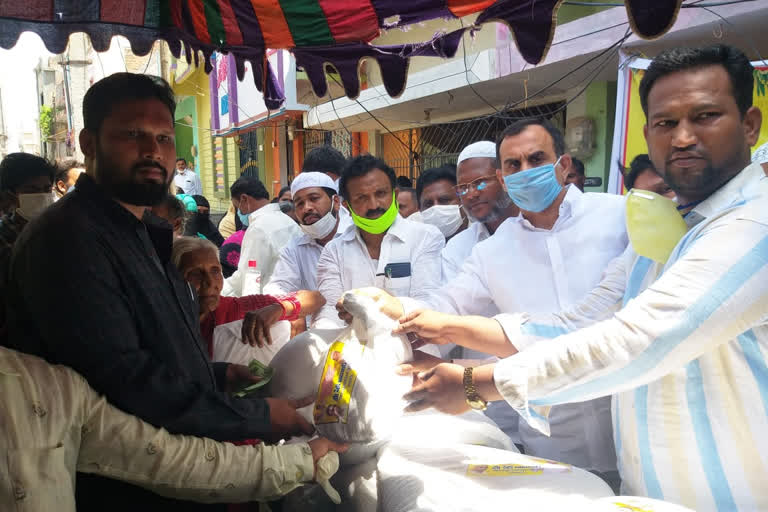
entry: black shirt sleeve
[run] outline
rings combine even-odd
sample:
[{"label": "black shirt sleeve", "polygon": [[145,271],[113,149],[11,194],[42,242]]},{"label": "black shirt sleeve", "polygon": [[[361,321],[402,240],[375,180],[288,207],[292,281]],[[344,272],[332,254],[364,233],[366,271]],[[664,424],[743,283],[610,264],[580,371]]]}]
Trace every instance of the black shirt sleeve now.
[{"label": "black shirt sleeve", "polygon": [[[114,247],[109,247],[97,236],[56,236],[55,222],[51,229],[36,229],[34,236],[22,237],[12,257],[9,290],[10,343],[21,350],[37,354],[54,363],[65,364],[82,374],[94,388],[123,410],[174,433],[211,437],[218,440],[236,440],[259,437],[270,431],[268,404],[262,399],[239,399],[215,390],[210,371],[197,372],[209,381],[191,379],[184,371],[186,362],[179,358],[169,363],[159,359],[150,344],[169,342],[161,339],[142,339],[136,324],[149,312],[138,310],[125,291],[127,286],[141,286],[141,283],[126,283],[124,274],[117,271],[116,266],[123,264],[116,256]],[[199,369],[210,363],[192,359]]]}]

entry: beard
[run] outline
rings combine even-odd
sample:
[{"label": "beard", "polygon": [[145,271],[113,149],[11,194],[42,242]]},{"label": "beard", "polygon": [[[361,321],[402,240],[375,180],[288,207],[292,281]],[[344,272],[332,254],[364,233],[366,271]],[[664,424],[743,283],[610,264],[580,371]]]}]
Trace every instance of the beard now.
[{"label": "beard", "polygon": [[[160,203],[169,193],[169,174],[167,169],[157,162],[147,159],[137,161],[126,171],[121,171],[121,167],[98,147],[97,152],[98,169],[97,173],[100,183],[112,198],[130,205],[151,207]],[[141,181],[140,172],[141,168],[155,168],[163,172],[163,183]]]},{"label": "beard", "polygon": [[493,222],[501,218],[504,210],[512,204],[512,200],[502,188],[500,195],[494,203],[490,213],[482,217],[476,217],[470,214],[466,208],[464,210],[470,222],[480,222],[482,223]]}]

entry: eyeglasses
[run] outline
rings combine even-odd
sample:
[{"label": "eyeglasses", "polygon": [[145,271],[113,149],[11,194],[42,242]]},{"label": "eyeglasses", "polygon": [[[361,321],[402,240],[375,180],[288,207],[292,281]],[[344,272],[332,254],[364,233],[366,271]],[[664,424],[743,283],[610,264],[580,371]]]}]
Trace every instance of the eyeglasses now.
[{"label": "eyeglasses", "polygon": [[478,192],[483,190],[491,183],[496,180],[496,176],[494,173],[493,175],[489,175],[478,178],[468,183],[457,185],[454,187],[456,192],[458,196],[464,196],[469,193],[472,188]]}]

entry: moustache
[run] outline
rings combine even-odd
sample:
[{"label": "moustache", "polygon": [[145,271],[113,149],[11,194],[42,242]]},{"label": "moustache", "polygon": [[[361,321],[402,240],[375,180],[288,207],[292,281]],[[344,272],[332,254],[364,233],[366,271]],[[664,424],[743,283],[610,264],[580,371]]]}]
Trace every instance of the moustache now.
[{"label": "moustache", "polygon": [[379,217],[380,216],[387,212],[382,208],[375,208],[377,209],[372,209],[367,211],[366,214],[366,218],[372,219],[377,217],[377,213]]},{"label": "moustache", "polygon": [[311,213],[306,213],[302,219],[302,223],[306,225],[310,225],[310,224],[307,219],[314,219],[314,221],[316,221],[320,219],[322,217],[318,214],[313,212]]},{"label": "moustache", "polygon": [[161,165],[157,162],[150,160],[144,160],[133,164],[132,169],[133,173],[136,174],[142,168],[154,167],[162,171],[166,179],[168,175],[168,172],[166,168]]}]

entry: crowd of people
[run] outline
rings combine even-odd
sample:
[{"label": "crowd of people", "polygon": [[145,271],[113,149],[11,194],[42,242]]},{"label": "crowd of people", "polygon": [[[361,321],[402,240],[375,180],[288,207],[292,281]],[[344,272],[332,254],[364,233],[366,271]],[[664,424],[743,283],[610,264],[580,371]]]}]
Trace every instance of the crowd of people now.
[{"label": "crowd of people", "polygon": [[85,95],[79,144],[86,161],[53,164],[40,157],[14,152],[0,162],[0,412],[0,451],[9,455],[0,487],[0,510],[21,503],[33,510],[198,510],[232,502],[275,500],[305,482],[326,480],[347,446],[318,436],[306,443],[276,443],[315,430],[296,410],[313,402],[314,396],[290,401],[260,394],[237,397],[232,393],[258,381],[247,366],[217,359],[216,328],[242,320],[241,343],[261,347],[273,344],[271,327],[288,320],[292,336],[307,329],[343,327],[352,321],[340,300],[344,291],[375,286],[377,303],[413,344],[415,360],[392,370],[415,377],[407,412],[433,408],[449,415],[481,410],[526,454],[571,464],[598,474],[616,492],[667,500],[698,510],[767,510],[768,432],[768,217],[765,208],[768,150],[751,151],[760,134],[761,112],[752,105],[753,73],[748,58],[736,48],[721,45],[667,50],[654,59],[639,85],[649,153],[635,157],[623,171],[627,196],[584,191],[585,165],[568,153],[562,132],[545,118],[513,121],[493,140],[476,141],[464,148],[454,164],[422,170],[415,183],[397,174],[383,159],[368,154],[348,158],[329,145],[307,153],[300,173],[273,198],[259,178],[242,176],[230,186],[231,206],[217,226],[197,172],[175,153],[173,92],[166,83],[140,74],[118,73],[96,82]]}]

